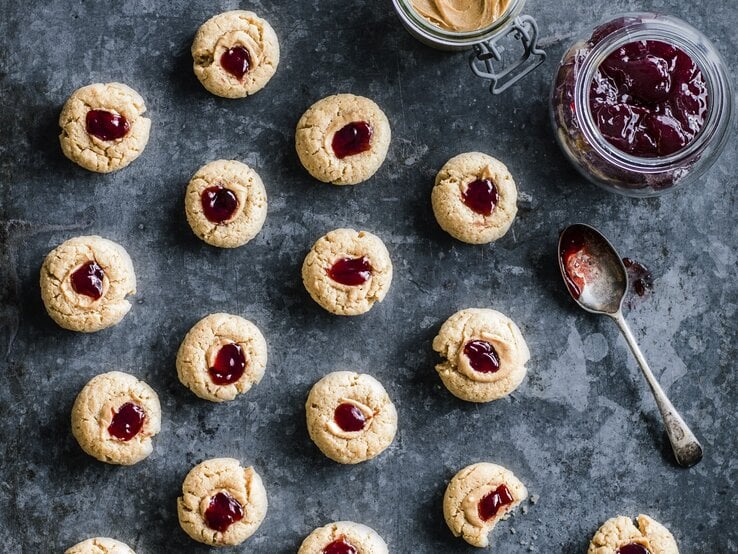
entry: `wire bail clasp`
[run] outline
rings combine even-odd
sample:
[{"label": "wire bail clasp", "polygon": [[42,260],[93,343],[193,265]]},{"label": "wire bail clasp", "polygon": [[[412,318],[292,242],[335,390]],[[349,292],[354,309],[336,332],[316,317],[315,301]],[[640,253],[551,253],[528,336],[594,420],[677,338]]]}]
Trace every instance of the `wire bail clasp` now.
[{"label": "wire bail clasp", "polygon": [[[488,40],[474,45],[472,53],[469,60],[472,71],[479,77],[490,81],[490,92],[495,95],[501,93],[524,77],[543,63],[547,57],[545,51],[539,47],[537,42],[539,33],[537,23],[533,17],[526,15],[516,17],[511,27],[504,33]],[[516,40],[520,40],[524,48],[523,54],[510,67],[504,67],[504,62],[499,71],[495,69],[494,62],[502,62],[502,50],[497,42],[511,35]]]}]

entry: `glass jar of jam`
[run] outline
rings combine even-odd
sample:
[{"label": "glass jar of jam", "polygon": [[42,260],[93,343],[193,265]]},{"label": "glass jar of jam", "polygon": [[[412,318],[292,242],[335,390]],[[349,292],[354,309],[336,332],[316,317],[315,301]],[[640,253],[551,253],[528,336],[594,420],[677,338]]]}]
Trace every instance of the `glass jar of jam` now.
[{"label": "glass jar of jam", "polygon": [[[472,50],[469,60],[473,74],[490,82],[490,93],[495,94],[501,93],[542,64],[546,58],[545,51],[538,46],[538,25],[532,16],[521,14],[526,0],[393,0],[395,11],[406,29],[417,40],[436,49],[454,51]],[[522,53],[518,56],[508,52],[503,56],[505,49],[501,43],[507,36],[521,43]],[[450,12],[458,17],[452,22],[444,21],[442,15]],[[465,14],[478,16],[470,18],[457,26]]]},{"label": "glass jar of jam", "polygon": [[551,118],[557,140],[562,149],[581,174],[594,183],[608,190],[635,197],[655,196],[695,180],[709,168],[725,146],[733,115],[733,96],[726,66],[715,48],[703,34],[677,18],[651,13],[633,13],[620,16],[598,26],[574,43],[562,58],[553,84],[550,102]]}]

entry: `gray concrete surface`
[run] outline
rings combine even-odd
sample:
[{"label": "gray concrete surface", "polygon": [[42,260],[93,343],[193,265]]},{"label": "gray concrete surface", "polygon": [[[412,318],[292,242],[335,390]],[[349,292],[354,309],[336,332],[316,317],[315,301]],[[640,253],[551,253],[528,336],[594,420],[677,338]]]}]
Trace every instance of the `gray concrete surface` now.
[{"label": "gray concrete surface", "polygon": [[[447,553],[475,551],[448,533],[440,503],[446,483],[459,468],[481,459],[499,462],[514,471],[540,499],[497,527],[493,552],[585,552],[590,535],[611,515],[647,513],[671,527],[684,553],[738,553],[736,317],[738,306],[738,228],[735,224],[738,162],[735,137],[709,174],[688,190],[642,202],[601,192],[578,177],[555,146],[548,124],[547,95],[556,62],[575,35],[608,14],[649,7],[682,16],[715,40],[731,67],[738,64],[736,3],[722,0],[688,3],[673,0],[562,2],[531,0],[526,10],[538,18],[550,60],[523,84],[496,99],[470,74],[464,55],[437,52],[418,43],[404,31],[388,2],[321,1],[23,2],[3,1],[0,34],[0,354],[2,373],[0,392],[0,552],[53,553],[91,535],[110,535],[128,543],[140,554],[206,552],[179,530],[174,503],[189,467],[208,457],[234,456],[258,468],[268,489],[270,508],[262,528],[236,552],[290,553],[314,527],[339,518],[363,522],[377,529],[397,553]],[[613,323],[576,310],[558,276],[554,251],[558,230],[573,220],[599,225],[624,253],[650,265],[656,277],[655,293],[627,315],[662,384],[705,444],[706,459],[691,471],[675,467],[653,400]],[[38,271],[46,252],[71,236],[93,232],[122,243],[132,255],[140,285],[132,312],[115,328],[88,336],[62,331],[46,316],[38,294]],[[532,352],[528,378],[512,397],[484,406],[462,403],[447,393],[436,376],[431,341],[444,319],[459,308],[495,307],[519,322]],[[293,149],[293,130],[299,116],[314,100],[342,90],[369,96],[385,109],[394,130],[388,160],[372,180],[358,187],[337,188],[314,182],[301,167]],[[366,371],[381,379],[398,406],[400,426],[396,442],[379,460],[344,468],[324,458],[306,437],[303,403],[310,386],[324,373],[342,368]],[[84,455],[70,434],[69,414],[75,395],[91,376],[116,368],[144,378],[161,396],[164,423],[151,458],[131,468],[108,467]],[[62,157],[56,121],[63,101],[80,85],[116,79],[143,93],[153,125],[150,143],[139,161],[112,176],[87,173]],[[438,229],[429,204],[434,173],[453,154],[478,149],[504,159],[520,184],[520,213],[509,235],[492,246],[465,246]],[[214,310],[237,313],[257,322],[269,340],[270,362],[263,382],[242,398],[221,406],[199,400],[177,382],[174,353],[189,326]],[[321,310],[305,293],[298,274],[302,259],[315,238],[340,225],[372,230],[385,240],[395,264],[396,277],[386,301],[362,318],[337,318]],[[191,70],[190,44],[197,27],[215,12],[250,7],[271,21],[281,41],[282,63],[266,90],[242,102],[214,98],[199,85]],[[202,163],[219,158],[237,158],[256,168],[267,186],[270,204],[266,227],[251,244],[231,252],[208,247],[192,234],[183,215],[183,191],[190,176]]]}]

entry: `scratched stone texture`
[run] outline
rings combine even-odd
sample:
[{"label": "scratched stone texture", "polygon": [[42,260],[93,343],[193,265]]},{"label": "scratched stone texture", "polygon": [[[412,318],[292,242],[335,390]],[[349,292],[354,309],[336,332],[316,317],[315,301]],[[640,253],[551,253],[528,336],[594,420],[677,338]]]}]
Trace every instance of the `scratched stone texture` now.
[{"label": "scratched stone texture", "polygon": [[[143,554],[207,552],[178,529],[175,504],[185,473],[208,457],[233,456],[258,469],[268,489],[269,509],[264,525],[237,552],[290,554],[313,528],[341,518],[374,526],[396,553],[467,553],[475,550],[451,536],[442,519],[441,499],[450,476],[469,463],[489,459],[513,470],[537,498],[495,529],[492,551],[502,554],[537,552],[583,553],[595,529],[609,516],[646,513],[670,526],[684,553],[738,553],[738,383],[735,364],[738,297],[737,155],[735,137],[710,172],[689,189],[651,200],[630,200],[599,191],[576,174],[556,147],[548,123],[547,96],[556,63],[573,38],[607,14],[651,8],[683,17],[716,41],[729,66],[738,67],[738,14],[734,1],[596,0],[580,3],[531,0],[525,10],[538,19],[549,60],[535,74],[503,96],[494,98],[470,73],[464,54],[438,53],[406,34],[388,1],[234,1],[0,1],[0,369],[0,525],[3,553],[54,553],[94,534],[116,537]],[[576,220],[598,225],[623,252],[649,265],[655,274],[655,294],[626,315],[663,386],[704,443],[706,459],[691,471],[675,467],[653,399],[613,323],[582,312],[569,300],[558,273],[554,251],[559,229]],[[122,243],[131,254],[140,285],[132,310],[119,326],[89,336],[63,331],[48,318],[39,299],[38,272],[46,252],[71,236],[95,233]],[[527,379],[511,397],[479,407],[455,399],[439,384],[431,343],[442,322],[457,309],[492,306],[519,323],[532,352]],[[374,178],[360,186],[339,188],[317,183],[301,168],[293,147],[295,123],[315,100],[340,91],[372,97],[386,112],[394,132],[388,158]],[[377,460],[347,468],[323,458],[307,437],[303,403],[313,382],[337,368],[370,372],[383,382],[399,410],[399,432],[393,445]],[[162,400],[163,424],[151,458],[129,469],[100,464],[82,453],[70,433],[69,414],[75,395],[93,375],[115,369],[131,372],[153,385]],[[65,159],[58,146],[56,121],[63,102],[79,85],[118,80],[144,95],[153,124],[150,142],[140,160],[110,176],[86,172]],[[468,246],[452,240],[436,225],[429,201],[434,175],[448,157],[469,150],[483,150],[507,163],[520,188],[519,214],[509,234],[492,246]],[[256,322],[267,336],[270,357],[265,379],[247,395],[221,406],[199,400],[178,382],[173,361],[181,338],[200,317],[219,310],[239,314]],[[339,318],[321,310],[301,287],[300,265],[313,240],[339,225],[371,230],[385,240],[395,265],[395,280],[385,301],[363,317]],[[278,72],[265,90],[246,100],[224,100],[206,93],[191,72],[190,44],[197,27],[213,14],[235,8],[251,8],[274,24],[283,52]],[[262,233],[248,245],[233,251],[210,248],[192,235],[182,212],[186,181],[200,165],[218,158],[239,159],[258,170],[269,194],[269,214]]]}]

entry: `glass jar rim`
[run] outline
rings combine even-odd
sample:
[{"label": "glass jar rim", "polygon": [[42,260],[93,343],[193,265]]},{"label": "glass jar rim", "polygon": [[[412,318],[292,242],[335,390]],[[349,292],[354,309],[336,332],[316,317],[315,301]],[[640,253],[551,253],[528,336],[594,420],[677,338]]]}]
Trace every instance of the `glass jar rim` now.
[{"label": "glass jar rim", "polygon": [[412,0],[392,0],[397,12],[404,24],[409,26],[426,40],[444,46],[472,46],[490,39],[499,34],[509,27],[511,21],[521,13],[527,0],[511,0],[503,13],[488,26],[478,30],[466,32],[456,32],[447,30],[433,24],[421,16],[412,5]]},{"label": "glass jar rim", "polygon": [[[719,53],[708,39],[698,30],[676,17],[648,12],[631,12],[607,20],[604,24],[622,18],[631,18],[635,20],[606,36],[589,51],[577,76],[574,91],[574,103],[583,109],[575,109],[577,122],[585,138],[597,153],[608,161],[630,171],[645,173],[659,173],[673,169],[681,165],[685,159],[698,155],[708,147],[716,133],[721,133],[720,141],[725,141],[732,117],[732,92],[725,65]],[[606,140],[595,124],[590,105],[590,86],[598,68],[608,55],[621,46],[640,40],[662,40],[682,50],[693,59],[704,75],[708,89],[708,112],[705,123],[695,138],[683,148],[667,156],[650,158],[631,155],[619,149]]]}]

